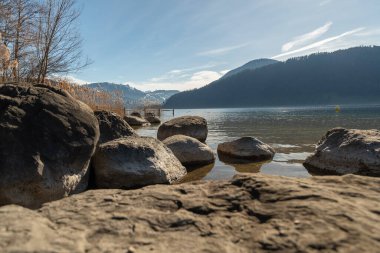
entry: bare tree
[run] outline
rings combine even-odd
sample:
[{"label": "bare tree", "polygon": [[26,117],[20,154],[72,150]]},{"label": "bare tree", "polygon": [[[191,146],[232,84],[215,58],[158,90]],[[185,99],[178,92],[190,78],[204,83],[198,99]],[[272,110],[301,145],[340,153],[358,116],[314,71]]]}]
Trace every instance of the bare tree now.
[{"label": "bare tree", "polygon": [[75,2],[74,0],[46,0],[41,7],[36,39],[36,48],[35,52],[37,57],[37,81],[43,82],[48,75],[66,73],[76,71],[88,65],[89,61],[88,60],[82,61],[81,39],[75,25],[80,13],[74,6]]}]

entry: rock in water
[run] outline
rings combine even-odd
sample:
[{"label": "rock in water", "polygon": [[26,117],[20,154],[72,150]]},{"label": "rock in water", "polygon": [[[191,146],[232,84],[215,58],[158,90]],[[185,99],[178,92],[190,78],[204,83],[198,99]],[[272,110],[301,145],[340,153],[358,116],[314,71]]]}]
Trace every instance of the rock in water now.
[{"label": "rock in water", "polygon": [[186,166],[199,165],[206,165],[215,162],[215,157],[214,153],[210,147],[194,138],[188,136],[182,135],[175,135],[165,139],[163,142],[174,154],[179,160],[182,164]]},{"label": "rock in water", "polygon": [[328,131],[324,137],[318,142],[315,153],[306,159],[304,166],[313,173],[320,174],[357,174],[371,176],[380,176],[380,130],[362,130],[352,129],[336,128]]},{"label": "rock in water", "polygon": [[145,116],[145,118],[149,123],[154,124],[160,124],[161,122],[161,120],[156,116],[152,113],[147,113]]},{"label": "rock in water", "polygon": [[204,118],[197,116],[184,116],[182,117],[175,118],[164,123],[160,126],[158,130],[157,137],[159,140],[163,140],[171,136],[176,135],[184,135],[192,137],[197,139],[202,142],[205,142],[208,133],[207,122]]},{"label": "rock in water", "polygon": [[158,140],[150,137],[129,137],[115,140],[102,144],[99,146],[93,159],[93,164],[95,175],[95,183],[98,188],[134,188],[154,184],[170,184],[175,183],[182,179],[186,174],[186,170],[170,150]]},{"label": "rock in water", "polygon": [[314,177],[307,179],[301,179],[255,174],[240,175],[229,181],[200,181],[171,186],[157,185],[135,190],[92,190],[57,201],[46,204],[37,212],[14,206],[5,206],[0,208],[0,247],[2,252],[125,252],[131,248],[136,252],[165,252],[169,253],[188,252],[310,252],[378,252],[380,247],[380,178],[373,178],[350,175],[338,177]]},{"label": "rock in water", "polygon": [[133,112],[129,115],[136,117],[142,118],[142,115],[138,112],[134,111],[136,112]]},{"label": "rock in water", "polygon": [[272,159],[275,153],[275,151],[272,147],[253,137],[243,137],[236,140],[229,142],[222,143],[218,145],[217,150],[219,155],[233,158],[251,160],[256,161],[260,161]]},{"label": "rock in water", "polygon": [[88,167],[99,137],[98,123],[91,109],[83,103],[74,99],[66,92],[49,86],[41,85],[15,84],[0,84],[0,205],[12,203],[34,208],[45,202],[58,199],[73,193],[77,193],[85,190],[88,183]]},{"label": "rock in water", "polygon": [[99,144],[104,143],[116,139],[123,137],[132,136],[137,136],[134,130],[129,126],[127,122],[123,120],[120,116],[115,113],[108,111],[100,110],[102,111],[95,111],[95,115],[99,122],[100,133]]},{"label": "rock in water", "polygon": [[130,126],[149,126],[150,124],[149,122],[142,118],[134,116],[125,116],[124,119]]}]

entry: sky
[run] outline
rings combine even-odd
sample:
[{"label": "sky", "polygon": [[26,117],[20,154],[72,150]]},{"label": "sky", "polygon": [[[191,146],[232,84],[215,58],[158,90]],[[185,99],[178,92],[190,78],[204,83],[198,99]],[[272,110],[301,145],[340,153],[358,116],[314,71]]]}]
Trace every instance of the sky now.
[{"label": "sky", "polygon": [[83,53],[93,61],[91,65],[77,73],[72,73],[69,77],[81,84],[95,82],[111,82],[130,85],[141,90],[174,89],[182,91],[201,87],[219,78],[228,71],[257,58],[270,58],[282,61],[294,57],[319,52],[331,51],[362,45],[380,45],[380,0],[78,0],[77,4],[81,11],[78,26],[83,39]]}]

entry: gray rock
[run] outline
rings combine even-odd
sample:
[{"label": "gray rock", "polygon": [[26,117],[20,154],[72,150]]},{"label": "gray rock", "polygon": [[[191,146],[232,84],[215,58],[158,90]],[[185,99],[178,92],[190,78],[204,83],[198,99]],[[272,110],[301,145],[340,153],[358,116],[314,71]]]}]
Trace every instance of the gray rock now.
[{"label": "gray rock", "polygon": [[134,116],[125,116],[124,119],[130,126],[148,126],[151,124],[148,121],[142,118]]},{"label": "gray rock", "polygon": [[90,108],[86,105],[70,96],[67,92],[48,86],[43,85],[15,84],[0,84],[0,205],[12,203],[29,207],[38,207],[43,203],[61,198],[70,194],[84,191],[87,187],[88,181],[88,170],[89,164],[99,138],[98,122]]},{"label": "gray rock", "polygon": [[328,131],[324,137],[318,142],[315,153],[307,158],[304,164],[310,171],[311,173],[322,174],[351,174],[349,173],[371,176],[380,176],[380,130],[362,130],[352,129],[336,128]]},{"label": "gray rock", "polygon": [[5,206],[0,209],[0,247],[2,252],[128,252],[128,250],[136,252],[218,252],[350,252],[378,252],[380,245],[380,179],[350,175],[339,177],[314,177],[307,179],[301,179],[255,174],[236,176],[232,181],[200,181],[170,186],[158,185],[145,187],[137,190],[92,190],[57,201],[45,204],[38,212],[14,206]]},{"label": "gray rock", "polygon": [[183,117],[178,117],[168,121],[164,123],[159,127],[158,131],[157,136],[159,140],[163,140],[171,136],[176,135],[180,135],[178,134],[189,136],[197,139],[202,142],[205,142],[208,133],[207,122],[204,118],[197,116],[181,116]]},{"label": "gray rock", "polygon": [[100,132],[99,144],[123,137],[132,136],[137,136],[134,130],[129,126],[127,122],[123,120],[120,116],[115,113],[108,111],[100,110],[102,111],[94,111],[95,115],[98,120],[99,124]]},{"label": "gray rock", "polygon": [[129,115],[136,117],[142,118],[142,117],[141,113],[134,111],[136,112],[133,112]]},{"label": "gray rock", "polygon": [[160,124],[161,122],[160,118],[159,118],[153,114],[153,115],[148,114],[148,115],[145,116],[145,118],[149,123],[154,124]]},{"label": "gray rock", "polygon": [[228,158],[246,159],[247,160],[260,161],[272,159],[275,153],[275,151],[272,147],[253,137],[243,137],[236,140],[219,144],[217,148],[218,153],[220,156],[224,156]]},{"label": "gray rock", "polygon": [[186,174],[186,170],[170,150],[158,140],[150,137],[129,137],[115,140],[102,144],[98,148],[93,158],[93,164],[95,175],[95,183],[97,188],[134,188],[154,184],[170,184],[175,183],[182,179]]},{"label": "gray rock", "polygon": [[182,164],[186,166],[199,165],[206,165],[215,162],[215,155],[210,147],[194,138],[188,136],[182,135],[175,135],[165,139],[163,142],[174,154],[179,160]]}]

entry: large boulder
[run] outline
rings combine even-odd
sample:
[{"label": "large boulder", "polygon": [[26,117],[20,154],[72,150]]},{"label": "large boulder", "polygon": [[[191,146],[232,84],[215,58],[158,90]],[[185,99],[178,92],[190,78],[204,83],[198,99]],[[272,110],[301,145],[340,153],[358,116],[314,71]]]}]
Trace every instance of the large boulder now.
[{"label": "large boulder", "polygon": [[174,154],[179,160],[182,164],[186,166],[199,165],[206,165],[215,162],[215,155],[210,147],[194,138],[188,136],[182,135],[175,135],[165,139],[163,142]]},{"label": "large boulder", "polygon": [[176,135],[180,135],[178,134],[189,136],[197,139],[202,142],[205,142],[208,133],[207,122],[204,118],[197,116],[181,116],[183,117],[178,117],[168,121],[162,124],[159,128],[157,133],[157,137],[159,140],[163,140],[171,136]]},{"label": "large boulder", "polygon": [[318,142],[315,153],[307,158],[304,164],[306,168],[310,170],[311,173],[322,174],[351,174],[349,173],[371,176],[380,176],[380,130],[362,130],[352,129],[336,128],[328,131],[324,137]]},{"label": "large boulder", "polygon": [[115,140],[99,145],[93,159],[93,164],[95,176],[95,184],[97,188],[134,188],[154,184],[170,184],[175,183],[182,179],[186,174],[186,170],[170,150],[157,139],[149,137],[129,137]]},{"label": "large boulder", "polygon": [[272,159],[275,153],[275,151],[272,147],[253,137],[243,137],[236,140],[219,144],[217,148],[218,154],[223,157],[240,159],[256,161],[260,161]]},{"label": "large boulder", "polygon": [[0,208],[0,247],[2,252],[163,252],[171,253],[186,252],[316,252],[379,252],[380,244],[380,178],[374,178],[349,175],[338,177],[325,176],[302,179],[255,174],[240,175],[229,181],[200,181],[178,185],[154,185],[135,190],[92,190],[57,201],[46,204],[36,212],[21,207],[5,206]]},{"label": "large boulder", "polygon": [[125,116],[124,119],[130,126],[148,126],[151,124],[148,121],[142,118],[134,116]]},{"label": "large boulder", "polygon": [[130,114],[130,115],[136,117],[142,118],[142,116],[140,112],[135,111]]},{"label": "large boulder", "polygon": [[128,124],[128,123],[115,113],[108,111],[101,110],[99,111],[94,111],[95,115],[98,120],[99,124],[100,132],[99,144],[123,137],[132,136],[137,136],[134,130]]},{"label": "large boulder", "polygon": [[99,138],[98,122],[92,111],[88,106],[72,97],[66,92],[49,86],[41,85],[17,84],[0,84],[0,205],[12,203],[34,208],[45,202],[55,200],[71,194],[83,191],[87,188],[88,180],[88,170],[89,164]]}]

